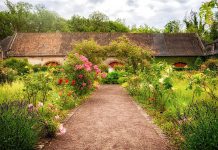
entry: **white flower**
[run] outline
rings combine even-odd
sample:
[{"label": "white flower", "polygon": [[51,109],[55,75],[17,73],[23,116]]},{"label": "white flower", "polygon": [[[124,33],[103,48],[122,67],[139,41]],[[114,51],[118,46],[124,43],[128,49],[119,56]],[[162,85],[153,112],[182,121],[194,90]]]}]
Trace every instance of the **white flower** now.
[{"label": "white flower", "polygon": [[155,90],[154,89],[153,85],[151,84],[148,85],[151,91]]},{"label": "white flower", "polygon": [[165,78],[161,77],[163,78],[159,79],[159,82],[163,84]]},{"label": "white flower", "polygon": [[39,102],[38,105],[38,107],[43,107],[43,103],[41,102]]},{"label": "white flower", "polygon": [[57,120],[61,119],[60,118],[59,115],[56,115],[55,118]]},{"label": "white flower", "polygon": [[61,135],[62,135],[66,133],[66,128],[64,128],[63,124],[60,124],[59,127],[59,132],[56,134]]},{"label": "white flower", "polygon": [[173,70],[171,66],[168,66],[165,71],[166,71],[167,74],[170,74]]}]

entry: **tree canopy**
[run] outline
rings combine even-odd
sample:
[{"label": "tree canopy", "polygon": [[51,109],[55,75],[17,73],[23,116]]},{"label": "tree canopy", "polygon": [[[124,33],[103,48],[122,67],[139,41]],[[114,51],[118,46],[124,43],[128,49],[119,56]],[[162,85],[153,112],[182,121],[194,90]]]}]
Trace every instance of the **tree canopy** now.
[{"label": "tree canopy", "polygon": [[[87,17],[77,15],[73,15],[70,19],[65,19],[55,12],[48,10],[45,6],[41,5],[33,5],[29,3],[23,2],[13,3],[8,0],[5,0],[6,9],[0,11],[0,40],[16,32],[121,32],[144,33],[169,33],[188,32],[196,33],[205,41],[210,42],[218,38],[218,4],[217,0],[212,0],[202,3],[201,7],[200,7],[198,12],[191,11],[189,15],[186,15],[184,20],[182,22],[178,20],[172,20],[165,24],[164,29],[160,29],[146,25],[146,24],[138,26],[134,25],[131,27],[127,26],[124,21],[120,19],[112,20],[105,14],[98,11],[95,11]],[[182,28],[183,24],[185,28]]]}]

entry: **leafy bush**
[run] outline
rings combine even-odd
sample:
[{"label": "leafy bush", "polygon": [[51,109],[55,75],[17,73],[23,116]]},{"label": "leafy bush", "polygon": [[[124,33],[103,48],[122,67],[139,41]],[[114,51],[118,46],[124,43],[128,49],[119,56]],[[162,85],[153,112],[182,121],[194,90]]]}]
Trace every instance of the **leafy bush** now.
[{"label": "leafy bush", "polygon": [[0,66],[0,84],[7,82],[9,82],[9,83],[15,80],[16,78],[17,72],[10,68],[4,68]]},{"label": "leafy bush", "polygon": [[197,57],[194,63],[193,69],[197,70],[200,69],[201,64],[202,66],[203,60],[199,57]]},{"label": "leafy bush", "polygon": [[33,65],[32,68],[34,72],[47,71],[48,67],[46,66],[37,65]]},{"label": "leafy bush", "polygon": [[144,68],[144,60],[151,59],[151,52],[147,50],[146,50],[132,42],[125,36],[122,36],[115,40],[110,43],[109,46],[106,47],[108,54],[106,55],[110,56],[110,55],[114,56],[122,62],[126,64],[130,69],[128,70],[132,70],[134,74],[136,71]]},{"label": "leafy bush", "polygon": [[182,128],[182,132],[185,138],[184,145],[184,149],[190,150],[201,149],[206,149],[210,150],[218,148],[218,142],[217,144],[218,138],[217,134],[218,132],[218,107],[216,102],[211,102],[201,101],[203,102],[199,102],[191,104],[190,105],[184,112],[184,114],[182,117],[182,121],[183,123],[181,127]]},{"label": "leafy bush", "polygon": [[14,81],[16,82],[9,83],[5,83],[1,85],[0,86],[0,104],[4,102],[5,102],[5,100],[9,101],[13,101],[18,99],[22,99],[24,98],[23,95],[24,95],[23,90],[24,87],[23,82],[19,81]]},{"label": "leafy bush", "polygon": [[218,70],[218,59],[208,59],[204,64],[205,66],[211,70]]},{"label": "leafy bush", "polygon": [[120,84],[122,84],[128,81],[128,77],[121,77],[116,81]]},{"label": "leafy bush", "polygon": [[56,134],[58,127],[58,120],[55,121],[55,115],[56,117],[59,113],[59,109],[55,106],[56,105],[51,104],[47,105],[41,108],[38,108],[38,112],[39,116],[38,115],[37,120],[38,122],[37,127],[39,131],[40,137],[52,138],[56,136]]},{"label": "leafy bush", "polygon": [[30,65],[27,60],[28,59],[22,59],[10,58],[3,61],[3,67],[12,68],[12,69],[17,71],[18,75],[23,75],[29,72]]},{"label": "leafy bush", "polygon": [[102,78],[106,77],[106,74],[101,72],[101,71],[97,65],[93,65],[86,57],[82,55],[71,53],[68,57],[67,61],[64,66],[64,70],[63,77],[60,78],[58,82],[58,83],[63,90],[64,87],[65,91],[60,91],[65,93],[68,89],[68,91],[67,95],[70,96],[74,95],[75,96],[80,96],[88,94],[92,89],[93,91],[94,85],[93,87],[94,80],[99,80],[97,79],[102,77]]},{"label": "leafy bush", "polygon": [[118,84],[118,80],[120,76],[119,73],[119,72],[114,71],[109,73],[108,74],[106,78],[102,80],[103,83],[110,84]]},{"label": "leafy bush", "polygon": [[[162,112],[166,110],[166,106],[167,104],[172,102],[174,98],[174,94],[172,88],[172,80],[170,75],[171,75],[172,68],[166,64],[164,63],[153,63],[150,69],[146,69],[142,72],[140,72],[137,76],[139,77],[131,78],[128,80],[129,86],[127,87],[130,92],[131,93],[147,102],[148,103],[153,104],[154,107]],[[136,82],[135,79],[139,79],[137,80],[141,82]]]},{"label": "leafy bush", "polygon": [[44,103],[46,101],[50,90],[52,90],[51,86],[52,82],[52,78],[48,72],[47,73],[43,72],[37,72],[39,73],[30,74],[25,76],[24,81],[24,89],[25,97],[28,99],[29,103],[33,103],[35,106],[38,99]]},{"label": "leafy bush", "polygon": [[1,112],[0,119],[0,142],[0,149],[4,150],[29,150],[34,149],[34,147],[38,139],[38,137],[37,132],[33,130],[33,127],[35,123],[34,119],[33,119],[24,111],[13,109],[13,111],[11,110]]},{"label": "leafy bush", "polygon": [[106,56],[106,52],[103,46],[101,46],[95,41],[93,40],[95,39],[90,39],[92,40],[83,40],[82,42],[78,42],[74,44],[74,49],[76,50],[72,53],[78,53],[82,55],[83,55],[89,59],[89,61],[90,61],[95,64],[100,64],[102,61]]}]

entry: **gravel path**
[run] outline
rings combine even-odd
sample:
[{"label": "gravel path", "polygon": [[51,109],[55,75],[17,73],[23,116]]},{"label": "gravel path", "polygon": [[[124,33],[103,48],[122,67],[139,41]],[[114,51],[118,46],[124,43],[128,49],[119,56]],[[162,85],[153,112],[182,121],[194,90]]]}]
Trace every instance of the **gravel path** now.
[{"label": "gravel path", "polygon": [[166,140],[155,125],[151,123],[147,114],[146,114],[134,103],[132,99],[123,88],[117,85],[103,85],[93,94],[87,102],[83,104],[67,122],[65,126],[67,130],[66,134],[59,136],[52,140],[50,144],[45,147],[44,150],[100,150],[117,149],[121,150],[125,149],[138,150],[163,150],[168,149]]}]

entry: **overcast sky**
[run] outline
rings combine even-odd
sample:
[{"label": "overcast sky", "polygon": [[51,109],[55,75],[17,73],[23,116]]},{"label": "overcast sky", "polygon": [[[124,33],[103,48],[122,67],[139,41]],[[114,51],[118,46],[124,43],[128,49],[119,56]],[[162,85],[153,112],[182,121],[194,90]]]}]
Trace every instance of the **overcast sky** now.
[{"label": "overcast sky", "polygon": [[[159,28],[163,28],[166,23],[170,20],[174,20],[175,19],[179,20],[183,20],[185,15],[192,10],[197,11],[202,3],[209,0],[9,0],[15,2],[21,1],[28,2],[32,4],[43,4],[46,8],[50,10],[55,11],[60,15],[68,19],[72,16],[76,14],[77,15],[88,17],[88,15],[94,11],[99,11],[105,13],[110,19],[114,20],[117,18],[124,19],[126,24],[130,26],[136,24],[137,26],[146,24],[150,26],[158,27]],[[0,9],[4,9],[4,0],[0,0]]]}]

